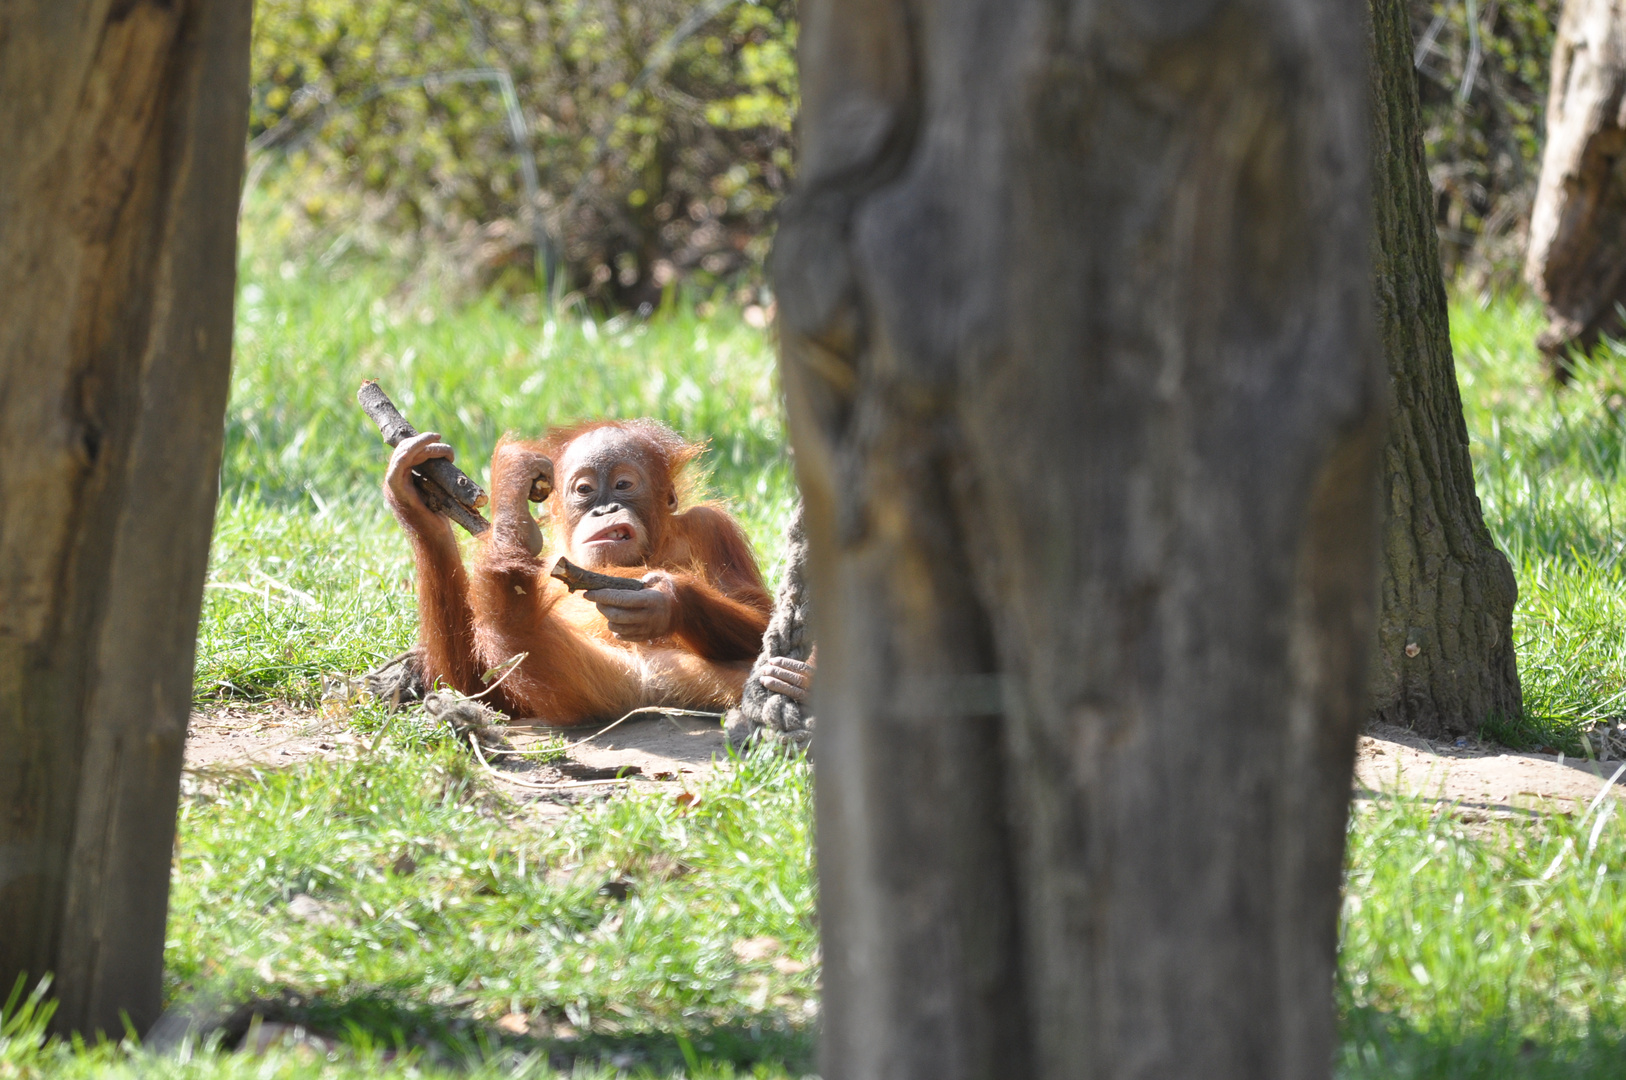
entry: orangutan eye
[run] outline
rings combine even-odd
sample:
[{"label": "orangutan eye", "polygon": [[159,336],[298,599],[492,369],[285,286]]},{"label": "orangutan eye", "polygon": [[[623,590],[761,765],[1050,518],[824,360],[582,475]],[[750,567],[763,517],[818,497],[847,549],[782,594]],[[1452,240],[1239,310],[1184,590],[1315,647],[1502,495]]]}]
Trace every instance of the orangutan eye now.
[{"label": "orangutan eye", "polygon": [[575,489],[576,493],[581,496],[588,496],[593,493],[593,489],[591,485],[585,482],[577,485]]},{"label": "orangutan eye", "polygon": [[632,488],[633,482],[629,479],[624,478],[617,481],[615,486],[617,490],[628,490]]}]

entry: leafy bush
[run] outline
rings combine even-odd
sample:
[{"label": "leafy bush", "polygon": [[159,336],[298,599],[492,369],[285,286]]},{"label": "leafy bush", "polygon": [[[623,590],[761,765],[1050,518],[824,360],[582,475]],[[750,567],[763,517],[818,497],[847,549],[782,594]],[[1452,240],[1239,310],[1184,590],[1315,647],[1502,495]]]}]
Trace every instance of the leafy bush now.
[{"label": "leafy bush", "polygon": [[[538,209],[571,283],[591,296],[625,306],[657,302],[664,287],[683,275],[713,284],[760,264],[766,253],[771,211],[791,168],[791,121],[795,111],[794,10],[790,0],[710,0],[699,7],[677,0],[260,0],[253,47],[252,179],[277,185],[318,241],[329,231],[345,246],[377,237],[431,239],[481,283],[531,284],[538,254],[530,232],[522,154],[535,159]],[[509,73],[528,142],[518,147],[497,70]]]},{"label": "leafy bush", "polygon": [[[793,169],[792,123],[797,105],[795,0],[386,0],[260,0],[254,42],[253,175],[293,208],[309,243],[332,249],[397,246],[405,238],[421,250],[442,253],[477,286],[532,287],[537,264],[521,158],[500,84],[486,73],[507,71],[536,173],[537,207],[572,287],[611,306],[654,304],[673,281],[755,283],[770,243],[772,211]],[[1539,169],[1550,57],[1561,0],[1410,0],[1428,159],[1447,278],[1464,274],[1474,286],[1508,284],[1518,276]]]},{"label": "leafy bush", "polygon": [[1410,0],[1430,179],[1434,191],[1442,261],[1448,278],[1464,274],[1472,285],[1502,285],[1516,280],[1527,242],[1529,217],[1539,174],[1551,53],[1562,0]]}]

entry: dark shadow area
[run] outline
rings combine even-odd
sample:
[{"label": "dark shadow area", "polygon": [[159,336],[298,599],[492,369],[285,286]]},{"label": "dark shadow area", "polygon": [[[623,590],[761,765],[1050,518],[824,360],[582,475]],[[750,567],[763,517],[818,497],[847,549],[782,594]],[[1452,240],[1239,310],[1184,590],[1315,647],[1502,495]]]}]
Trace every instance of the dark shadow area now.
[{"label": "dark shadow area", "polygon": [[1604,1080],[1616,1080],[1626,1074],[1626,1030],[1620,1023],[1594,1020],[1586,1034],[1532,1031],[1509,1020],[1450,1030],[1425,1030],[1380,1009],[1357,1008],[1343,1012],[1336,1073],[1339,1080]]},{"label": "dark shadow area", "polygon": [[588,1031],[578,1033],[563,1006],[547,1007],[526,1017],[531,1033],[520,1034],[466,1013],[466,1003],[426,1004],[384,988],[311,995],[288,991],[244,1001],[211,1000],[204,994],[172,1007],[146,1037],[147,1048],[158,1053],[174,1052],[184,1041],[229,1052],[252,1048],[251,1039],[264,1046],[266,1031],[276,1030],[277,1040],[303,1041],[322,1049],[348,1048],[360,1054],[415,1055],[443,1067],[472,1069],[496,1059],[545,1058],[552,1068],[568,1073],[577,1064],[605,1064],[619,1069],[664,1075],[702,1062],[729,1063],[743,1071],[762,1065],[798,1076],[812,1072],[817,1036],[814,1028],[771,1011],[728,1018],[699,1018],[665,1027],[661,1021],[595,1020]]},{"label": "dark shadow area", "polygon": [[1568,718],[1539,716],[1525,713],[1511,718],[1498,713],[1487,718],[1479,733],[1479,738],[1515,750],[1532,751],[1545,754],[1562,751],[1571,756],[1585,756],[1574,728],[1574,721]]}]

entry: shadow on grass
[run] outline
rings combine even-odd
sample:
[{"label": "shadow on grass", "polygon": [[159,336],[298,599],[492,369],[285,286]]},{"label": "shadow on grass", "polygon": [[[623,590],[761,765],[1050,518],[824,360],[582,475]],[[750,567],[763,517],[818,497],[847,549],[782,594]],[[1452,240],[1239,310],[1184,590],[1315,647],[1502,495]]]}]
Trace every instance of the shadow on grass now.
[{"label": "shadow on grass", "polygon": [[729,1018],[695,1018],[668,1025],[656,1017],[642,1023],[597,1021],[587,1033],[575,1034],[562,1008],[548,1008],[529,1019],[548,1035],[515,1034],[467,1014],[461,1001],[443,1005],[426,1004],[386,990],[375,989],[326,995],[305,995],[290,991],[229,1005],[196,1000],[173,1009],[148,1036],[147,1046],[161,1053],[175,1049],[183,1040],[199,1044],[216,1043],[223,1051],[243,1048],[255,1023],[295,1025],[312,1035],[347,1046],[362,1054],[416,1054],[445,1067],[473,1069],[497,1059],[545,1059],[553,1069],[568,1073],[580,1064],[664,1075],[698,1066],[732,1066],[743,1073],[762,1067],[797,1077],[812,1072],[817,1039],[814,1027],[768,1011]]},{"label": "shadow on grass", "polygon": [[1535,1031],[1511,1021],[1445,1030],[1422,1029],[1393,1014],[1370,1008],[1357,1008],[1344,1013],[1337,1072],[1338,1080],[1550,1080],[1616,1080],[1626,1074],[1626,1025],[1595,1021],[1584,1034],[1568,1031]]},{"label": "shadow on grass", "polygon": [[1536,716],[1525,713],[1511,718],[1495,712],[1482,724],[1478,734],[1481,740],[1493,742],[1509,749],[1551,753],[1562,752],[1573,757],[1585,758],[1586,752],[1577,724],[1585,722],[1573,718]]}]

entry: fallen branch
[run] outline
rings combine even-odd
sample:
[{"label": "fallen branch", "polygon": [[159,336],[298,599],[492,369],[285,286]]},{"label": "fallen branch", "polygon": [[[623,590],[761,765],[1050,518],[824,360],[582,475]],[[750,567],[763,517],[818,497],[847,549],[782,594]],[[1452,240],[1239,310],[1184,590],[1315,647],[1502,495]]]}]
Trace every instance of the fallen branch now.
[{"label": "fallen branch", "polygon": [[[489,529],[489,523],[477,511],[489,501],[485,492],[448,459],[433,458],[414,468],[414,481],[428,508],[447,517],[474,535],[481,535]],[[403,417],[375,380],[365,380],[357,392],[358,403],[378,427],[386,443],[392,447],[418,434],[417,430]]]},{"label": "fallen branch", "polygon": [[564,583],[570,592],[582,590],[610,589],[635,591],[646,589],[647,585],[641,580],[608,575],[581,568],[560,556],[549,575]]},{"label": "fallen branch", "polygon": [[[404,440],[415,436],[419,433],[400,413],[375,380],[365,380],[357,393],[358,403],[379,428],[387,444],[394,447]],[[488,504],[488,497],[480,487],[449,460],[442,458],[433,458],[416,467],[418,471],[439,485],[456,501],[470,510],[476,510]]]}]

